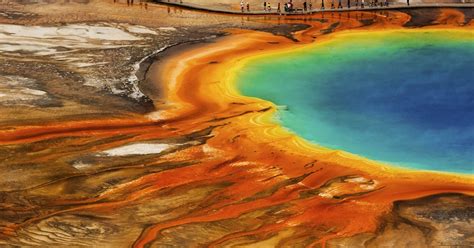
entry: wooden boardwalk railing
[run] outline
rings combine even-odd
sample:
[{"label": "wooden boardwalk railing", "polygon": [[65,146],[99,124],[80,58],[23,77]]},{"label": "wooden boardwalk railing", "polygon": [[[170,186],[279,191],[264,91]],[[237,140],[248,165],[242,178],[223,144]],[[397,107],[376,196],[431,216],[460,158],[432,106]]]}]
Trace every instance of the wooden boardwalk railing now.
[{"label": "wooden boardwalk railing", "polygon": [[[315,6],[310,10],[305,11],[301,8],[297,8],[295,11],[289,12],[284,12],[283,7],[279,13],[274,6],[271,11],[255,10],[248,11],[244,10],[243,12],[239,10],[229,8],[215,7],[186,3],[185,0],[153,0],[153,2],[163,4],[198,10],[221,13],[245,15],[281,15],[308,14],[322,12],[331,12],[371,10],[393,10],[400,9],[423,8],[438,8],[442,7],[461,8],[474,8],[474,3],[416,3],[408,5],[401,3],[390,3],[389,6],[370,6],[367,0],[366,1],[364,8],[357,6],[351,4],[350,8],[347,7],[347,0],[342,0],[343,4],[343,8],[333,8],[329,5],[324,7],[326,8],[321,10],[320,6]],[[338,0],[335,0],[335,7],[338,5]]]}]

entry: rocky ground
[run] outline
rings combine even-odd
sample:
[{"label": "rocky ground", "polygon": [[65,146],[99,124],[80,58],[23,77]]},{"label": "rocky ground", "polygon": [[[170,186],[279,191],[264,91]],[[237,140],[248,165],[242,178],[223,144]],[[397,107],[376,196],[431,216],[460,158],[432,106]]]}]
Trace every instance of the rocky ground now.
[{"label": "rocky ground", "polygon": [[402,201],[396,202],[392,213],[388,215],[382,220],[382,224],[377,233],[371,234],[362,234],[343,239],[336,239],[329,242],[328,247],[471,247],[474,243],[474,232],[471,227],[474,220],[474,197],[467,196],[459,194],[443,194],[407,201]]},{"label": "rocky ground", "polygon": [[[137,73],[140,62],[169,47],[182,43],[208,40],[224,34],[226,29],[242,27],[261,29],[269,28],[271,26],[237,17],[214,17],[204,23],[203,19],[208,15],[161,6],[138,6],[130,7],[120,4],[70,2],[66,3],[41,3],[11,1],[0,7],[0,58],[2,65],[0,73],[10,89],[0,88],[0,93],[9,94],[0,100],[0,104],[9,107],[0,109],[0,123],[11,124],[16,120],[24,123],[29,123],[46,116],[50,118],[72,117],[81,115],[98,116],[102,114],[145,113],[154,107],[149,98],[142,93],[138,87],[139,78]],[[10,117],[14,112],[14,120]],[[103,96],[109,100],[103,101]]]},{"label": "rocky ground", "polygon": [[[225,16],[149,4],[128,7],[123,3],[81,0],[67,1],[53,1],[3,0],[0,9],[0,137],[0,173],[0,246],[8,247],[29,246],[54,247],[78,246],[89,247],[130,247],[143,232],[152,225],[199,213],[201,209],[229,199],[218,193],[235,183],[227,178],[217,183],[191,181],[197,176],[179,171],[180,180],[162,173],[187,168],[200,163],[196,158],[205,154],[220,154],[205,143],[212,137],[216,125],[189,133],[181,133],[169,126],[152,123],[113,122],[108,120],[124,118],[133,119],[161,107],[159,87],[144,79],[151,63],[173,54],[173,50],[193,44],[213,41],[233,28],[260,30],[292,38],[291,32],[306,28],[306,18],[296,17],[290,21],[260,17]],[[380,220],[382,224],[376,233],[364,233],[352,237],[332,240],[326,244],[330,247],[466,247],[474,245],[472,227],[473,217],[473,197],[457,194],[444,194],[418,199],[396,202],[393,209]],[[281,204],[270,208],[260,209],[232,218],[208,222],[196,222],[167,229],[152,245],[158,247],[200,247],[236,232],[242,232],[272,224],[294,213],[285,210],[289,204]],[[347,176],[328,180],[318,188],[305,191],[301,198],[319,197],[332,200],[349,201],[363,189],[378,186],[377,182],[362,176]],[[255,196],[256,200],[271,196],[280,189],[298,184],[308,175],[288,179]],[[414,27],[439,23],[438,18],[427,18],[427,11],[406,11],[413,17],[408,24]],[[245,244],[253,240],[266,240],[279,235],[286,236],[307,232],[296,228],[264,235],[250,235],[236,243]],[[317,238],[294,235],[295,239],[281,238],[281,246],[295,247],[309,245]],[[371,26],[383,13],[366,15],[360,22]],[[472,10],[463,10],[466,16],[458,25],[465,25],[472,21]],[[17,135],[7,134],[24,127],[25,131]],[[333,230],[322,226],[321,236]],[[157,189],[153,188],[157,181],[167,186]],[[174,179],[191,183],[175,184]],[[209,171],[220,170],[218,164]]]}]

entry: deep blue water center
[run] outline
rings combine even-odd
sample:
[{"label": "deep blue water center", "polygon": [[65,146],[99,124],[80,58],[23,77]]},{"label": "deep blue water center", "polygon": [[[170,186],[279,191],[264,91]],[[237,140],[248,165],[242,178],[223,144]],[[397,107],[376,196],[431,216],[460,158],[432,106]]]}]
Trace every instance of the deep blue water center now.
[{"label": "deep blue water center", "polygon": [[343,150],[372,159],[411,168],[462,173],[474,173],[474,38],[468,34],[448,31],[418,32],[401,32],[379,33],[368,35],[358,34],[348,35],[309,49],[253,60],[238,73],[238,86],[244,95],[261,98],[286,107],[280,110],[277,121],[290,130],[308,140],[326,147]]}]

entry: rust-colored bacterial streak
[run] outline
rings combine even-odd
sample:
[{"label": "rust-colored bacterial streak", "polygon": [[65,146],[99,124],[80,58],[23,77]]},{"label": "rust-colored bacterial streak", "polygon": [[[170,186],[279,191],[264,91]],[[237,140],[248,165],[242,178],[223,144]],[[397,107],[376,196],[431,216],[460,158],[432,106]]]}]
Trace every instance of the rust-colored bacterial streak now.
[{"label": "rust-colored bacterial streak", "polygon": [[[262,19],[257,20],[266,23],[308,24],[309,28],[292,34],[293,39],[264,32],[234,29],[229,31],[230,35],[211,43],[178,52],[160,62],[158,70],[149,72],[159,74],[163,82],[172,82],[162,86],[166,100],[174,106],[161,111],[162,118],[158,122],[143,116],[109,119],[53,123],[42,126],[27,126],[0,130],[0,144],[16,146],[31,145],[40,141],[56,141],[54,148],[65,146],[81,146],[80,153],[91,155],[109,149],[139,142],[162,142],[184,148],[161,154],[122,156],[123,162],[109,166],[109,158],[98,158],[101,168],[87,167],[62,178],[58,177],[25,189],[0,192],[7,195],[28,191],[32,196],[43,195],[50,190],[59,194],[33,206],[33,210],[41,209],[37,215],[17,223],[1,224],[0,235],[14,238],[20,231],[52,217],[65,214],[84,213],[100,216],[119,215],[123,209],[159,199],[161,193],[187,187],[216,186],[216,190],[189,204],[190,209],[168,219],[139,224],[141,232],[134,237],[133,248],[146,247],[164,236],[163,231],[192,225],[238,220],[243,227],[237,230],[231,226],[218,237],[208,242],[206,246],[219,247],[250,237],[256,237],[262,241],[275,237],[281,241],[308,237],[308,247],[324,246],[330,240],[368,232],[375,233],[380,226],[380,219],[392,211],[394,201],[412,199],[435,194],[453,192],[474,195],[472,177],[459,175],[399,169],[336,151],[316,147],[285,131],[270,121],[277,108],[272,103],[248,98],[238,94],[232,84],[232,71],[251,57],[303,48],[315,42],[323,42],[340,32],[401,29],[411,18],[408,14],[392,11],[373,13],[359,11],[350,13],[330,13]],[[473,29],[469,24],[464,24],[464,15],[458,10],[441,10],[438,18],[440,25],[431,28],[458,28]],[[88,178],[105,180],[110,187],[92,192],[84,190],[82,194],[60,195],[67,190],[76,192],[65,185],[72,180],[86,185]],[[57,153],[32,155],[33,162],[41,163],[67,156],[72,152],[66,149]],[[254,213],[261,214],[250,221],[243,221],[245,216]],[[1,208],[31,209],[14,205]],[[114,177],[103,179],[104,175],[117,172]]]},{"label": "rust-colored bacterial streak", "polygon": [[[185,51],[178,55],[169,59],[163,66],[165,73],[161,76],[175,75],[171,81],[176,81],[178,85],[167,89],[169,98],[173,101],[186,103],[179,113],[170,113],[179,118],[181,125],[190,120],[195,123],[207,116],[213,116],[214,120],[224,119],[230,123],[219,130],[217,135],[208,141],[208,145],[221,149],[226,154],[244,155],[242,161],[255,163],[257,167],[273,165],[279,170],[272,175],[258,175],[261,181],[276,175],[283,175],[272,179],[269,184],[248,182],[257,175],[251,172],[234,186],[227,189],[226,195],[233,195],[235,202],[230,205],[217,205],[212,207],[217,211],[201,211],[200,215],[193,215],[154,225],[145,229],[133,247],[144,247],[158,238],[162,230],[194,223],[208,222],[237,218],[245,213],[285,203],[292,203],[288,209],[297,214],[275,225],[269,225],[250,231],[238,232],[224,237],[211,244],[218,245],[230,240],[258,233],[268,233],[299,225],[314,226],[334,226],[333,230],[316,240],[312,245],[324,245],[327,240],[338,237],[345,237],[364,232],[373,232],[377,229],[379,217],[389,212],[394,201],[404,199],[411,199],[429,195],[450,192],[457,192],[473,195],[473,187],[466,178],[426,172],[414,172],[395,169],[379,169],[370,162],[344,157],[337,152],[322,151],[312,155],[311,149],[298,152],[299,147],[292,151],[294,146],[292,137],[281,137],[277,134],[266,139],[269,129],[253,126],[253,119],[270,113],[260,113],[250,112],[257,107],[263,108],[270,107],[264,102],[258,105],[252,104],[246,98],[238,99],[245,105],[239,105],[246,115],[224,115],[229,111],[231,103],[237,101],[232,94],[217,99],[209,96],[222,94],[223,88],[207,82],[219,81],[226,77],[226,69],[230,68],[246,57],[298,47],[310,42],[327,39],[327,33],[356,29],[368,31],[382,29],[398,29],[410,20],[410,16],[404,13],[388,11],[380,14],[370,14],[359,12],[329,18],[329,22],[324,24],[306,21],[312,27],[294,34],[299,43],[280,37],[253,31],[230,30],[233,35],[218,42],[190,52]],[[317,162],[311,168],[316,172],[294,186],[283,187],[261,198],[257,198],[249,202],[239,202],[239,198],[244,199],[255,194],[245,189],[258,187],[262,191],[269,188],[273,181],[281,182],[283,178],[303,175],[307,170],[304,165],[313,162],[316,157]],[[342,181],[336,184],[327,184],[329,180],[345,175],[352,175],[363,180],[367,179],[369,189],[362,193],[358,184]],[[454,10],[441,11],[440,18],[446,18],[447,12],[451,15],[448,19],[456,21],[444,21],[449,26],[464,19],[461,13]],[[315,189],[315,195],[305,199],[299,199],[300,193],[309,189]],[[356,18],[364,15],[374,20],[372,25],[364,25]],[[284,21],[288,23],[302,23],[292,17]],[[225,61],[210,66],[208,61]],[[177,61],[185,64],[181,68],[176,68]],[[247,164],[245,168],[250,172],[254,166]],[[370,188],[372,184],[377,184],[375,189]],[[320,30],[329,30],[322,34]],[[270,19],[269,22],[278,22]]]}]

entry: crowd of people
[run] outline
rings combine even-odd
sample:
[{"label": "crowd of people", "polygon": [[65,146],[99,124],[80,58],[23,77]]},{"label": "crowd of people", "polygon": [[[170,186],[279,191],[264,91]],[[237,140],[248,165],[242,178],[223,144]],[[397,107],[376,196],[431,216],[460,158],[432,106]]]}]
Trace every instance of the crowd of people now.
[{"label": "crowd of people", "polygon": [[[263,1],[263,11],[268,12],[277,11],[275,12],[282,13],[282,12],[289,13],[299,11],[308,12],[313,10],[313,1],[304,1],[300,6],[296,6],[293,0],[289,0],[288,2],[283,3],[283,10],[281,1],[278,1],[274,9],[269,1]],[[351,8],[351,1],[354,7],[358,8],[371,7],[389,7],[389,0],[368,0],[367,4],[364,0],[355,0],[354,4],[354,0],[338,0],[337,8],[340,9],[344,8],[344,4],[343,1],[347,1],[347,8]],[[248,1],[244,3],[244,0],[241,0],[240,5],[242,12],[250,12],[250,5]],[[336,9],[335,0],[331,0],[331,9]],[[321,0],[321,10],[324,10],[325,8],[324,0]],[[407,5],[409,5],[409,0],[407,0]]]},{"label": "crowd of people", "polygon": [[[364,0],[360,0],[360,2],[359,4],[359,0],[355,0],[355,3],[352,4],[354,4],[356,8],[372,7],[387,7],[390,5],[389,4],[388,0],[378,0],[370,0],[367,4]],[[343,4],[342,0],[338,0],[338,4],[337,7],[338,9],[342,9],[343,8]],[[335,9],[335,0],[332,0],[331,3],[331,9]],[[347,0],[347,8],[351,8],[351,1],[349,0]],[[409,4],[409,0],[407,0],[408,6]],[[324,5],[323,8],[321,9],[324,9]]]},{"label": "crowd of people", "polygon": [[[267,12],[271,12],[275,10],[279,13],[283,12],[282,11],[282,3],[279,1],[274,9],[272,6],[270,2],[264,1],[263,4],[263,11]],[[291,12],[296,10],[295,4],[290,0],[290,1],[283,4],[283,10],[286,12]],[[245,2],[241,0],[240,5],[242,13],[243,12],[248,11],[246,12],[250,12],[250,6],[249,1]],[[309,3],[305,1],[303,4],[303,8],[302,9],[303,11],[307,11],[312,9],[312,2],[310,1]]]}]

